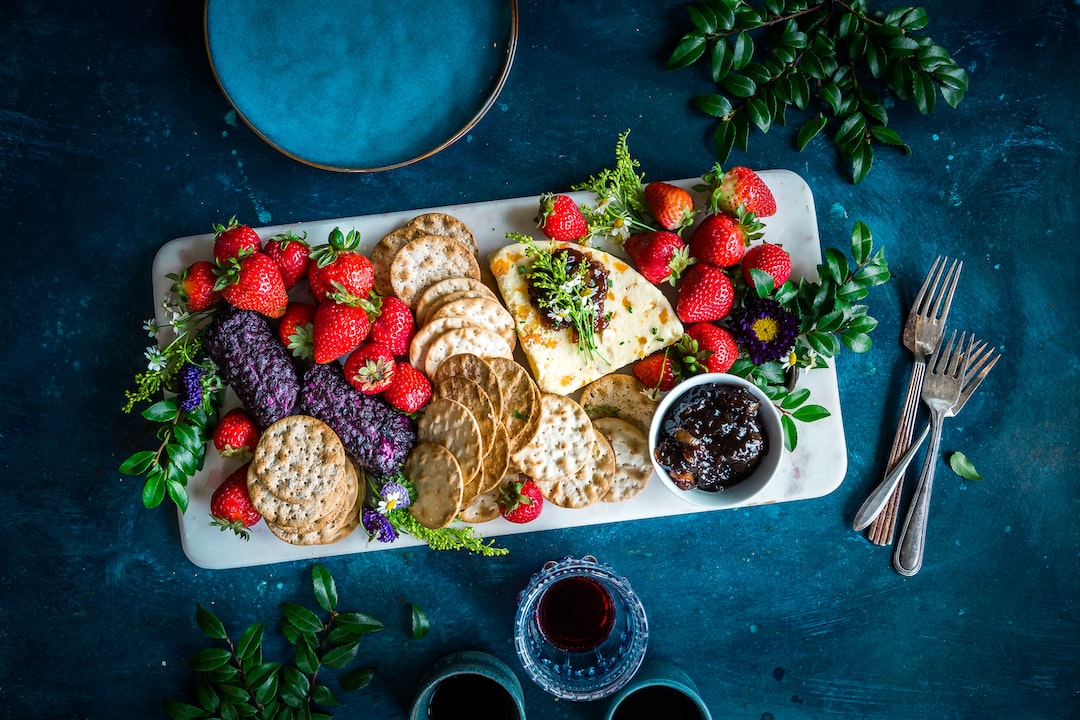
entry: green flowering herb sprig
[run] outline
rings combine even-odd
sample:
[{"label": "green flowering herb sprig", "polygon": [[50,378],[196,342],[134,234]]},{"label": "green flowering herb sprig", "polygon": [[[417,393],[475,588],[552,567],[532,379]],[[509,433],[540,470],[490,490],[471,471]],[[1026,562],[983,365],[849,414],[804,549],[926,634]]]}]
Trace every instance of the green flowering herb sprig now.
[{"label": "green flowering herb sprig", "polygon": [[508,550],[494,545],[494,541],[485,541],[471,526],[459,527],[450,526],[436,529],[427,528],[417,521],[408,508],[416,499],[415,487],[399,473],[391,477],[377,481],[369,476],[367,480],[369,490],[366,503],[361,512],[361,524],[372,540],[391,544],[401,534],[411,535],[435,550],[462,550],[489,557],[506,555]]},{"label": "green flowering herb sprig", "polygon": [[828,416],[828,411],[820,405],[806,404],[811,392],[807,388],[791,389],[788,373],[800,369],[821,368],[844,347],[856,353],[868,352],[872,346],[871,331],[879,324],[862,301],[868,297],[869,289],[887,282],[890,276],[883,249],[874,250],[872,234],[866,223],[856,222],[851,233],[851,254],[854,266],[839,249],[827,248],[824,252],[825,262],[817,266],[818,281],[801,278],[798,282],[790,280],[774,289],[771,276],[759,270],[750,271],[756,285],[752,289],[743,284],[741,303],[744,307],[756,299],[772,299],[799,321],[785,359],[754,363],[751,357],[741,356],[729,372],[751,380],[769,396],[781,411],[786,445],[790,451],[796,446],[798,435],[794,420],[809,422]]},{"label": "green flowering herb sprig", "polygon": [[[165,713],[174,720],[253,718],[285,720],[295,718],[329,719],[332,715],[318,710],[342,704],[322,677],[324,670],[342,670],[356,659],[361,638],[385,627],[381,621],[365,613],[339,611],[337,589],[333,577],[323,566],[315,565],[312,571],[313,592],[318,604],[328,615],[324,618],[307,607],[292,603],[283,603],[282,634],[294,648],[291,662],[268,661],[264,656],[263,647],[265,625],[261,622],[251,624],[236,641],[230,637],[221,621],[200,603],[196,610],[196,621],[201,632],[218,643],[189,656],[188,667],[199,675],[195,688],[198,705],[169,698],[164,700]],[[371,682],[375,669],[360,667],[340,673],[337,678],[339,686],[346,691],[360,690]]]},{"label": "green flowering herb sprig", "polygon": [[[163,346],[153,345],[145,350],[149,368],[135,375],[136,389],[127,391],[123,412],[130,413],[140,403],[152,403],[140,413],[153,425],[158,445],[156,449],[138,451],[124,460],[118,469],[122,474],[134,476],[146,475],[141,498],[146,508],[158,507],[167,495],[183,513],[188,505],[187,480],[203,468],[207,443],[216,424],[224,393],[224,385],[213,362],[203,353],[201,332],[213,312],[189,313],[175,293],[171,291],[162,303],[171,320],[167,326],[160,326],[153,318],[144,322],[144,328],[151,337],[157,337],[166,330],[174,337]],[[154,401],[164,390],[170,397]],[[178,281],[178,276],[168,275],[171,280]]]},{"label": "green flowering herb sprig", "polygon": [[605,169],[583,182],[572,186],[573,191],[592,191],[598,198],[596,206],[584,205],[580,208],[589,228],[589,237],[608,236],[620,244],[632,233],[659,229],[651,217],[644,195],[644,174],[637,173],[640,163],[630,155],[627,142],[629,130],[620,133],[616,146],[616,162],[613,169]]},{"label": "green flowering herb sprig", "polygon": [[924,8],[901,6],[884,13],[870,10],[868,0],[765,0],[755,6],[745,0],[707,0],[687,7],[693,28],[681,38],[668,60],[668,70],[682,69],[704,58],[718,92],[693,96],[691,105],[719,121],[714,133],[714,148],[719,161],[725,163],[733,147],[746,151],[751,125],[764,134],[774,125],[785,125],[788,108],[811,114],[798,131],[796,144],[799,151],[828,127],[838,154],[851,163],[853,182],[861,182],[871,170],[874,145],[892,146],[910,154],[910,149],[890,125],[883,94],[914,103],[922,114],[933,112],[937,92],[952,108],[960,104],[968,88],[968,76],[943,47],[919,32],[930,23]]}]

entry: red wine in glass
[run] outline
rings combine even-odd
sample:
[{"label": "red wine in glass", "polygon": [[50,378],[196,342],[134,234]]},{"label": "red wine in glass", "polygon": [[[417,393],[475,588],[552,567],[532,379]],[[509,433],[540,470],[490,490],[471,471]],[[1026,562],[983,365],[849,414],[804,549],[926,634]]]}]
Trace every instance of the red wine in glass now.
[{"label": "red wine in glass", "polygon": [[540,631],[549,642],[559,649],[568,652],[587,652],[599,646],[608,638],[615,621],[615,607],[609,591],[600,583],[590,577],[572,576],[555,582],[541,598],[537,611],[537,620]]}]

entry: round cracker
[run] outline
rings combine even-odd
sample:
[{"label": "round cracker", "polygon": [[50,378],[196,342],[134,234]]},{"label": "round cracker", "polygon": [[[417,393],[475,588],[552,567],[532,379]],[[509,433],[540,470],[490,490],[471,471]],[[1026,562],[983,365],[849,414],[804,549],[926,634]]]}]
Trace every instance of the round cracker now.
[{"label": "round cracker", "polygon": [[320,529],[308,532],[300,532],[268,523],[268,527],[275,536],[284,541],[294,545],[304,546],[332,544],[343,539],[353,532],[360,525],[360,515],[363,499],[363,493],[358,493],[356,501]]},{"label": "round cracker", "polygon": [[486,440],[494,435],[494,426],[499,420],[495,415],[488,395],[480,385],[472,380],[463,376],[450,376],[435,384],[435,398],[447,398],[460,403],[468,409],[477,423],[481,438]]},{"label": "round cracker", "polygon": [[474,381],[487,393],[495,417],[502,418],[502,393],[498,378],[488,361],[481,357],[471,353],[458,353],[447,358],[440,364],[432,381],[437,384],[448,377],[457,376],[462,376]]},{"label": "round cracker", "polygon": [[417,441],[436,443],[444,446],[453,454],[459,466],[463,484],[470,482],[476,474],[480,472],[484,455],[483,438],[476,420],[467,407],[453,400],[446,398],[439,398],[431,401],[426,407],[418,422],[417,433]]},{"label": "round cracker", "polygon": [[419,442],[410,453],[405,463],[404,474],[413,484],[417,497],[408,507],[409,511],[420,524],[430,529],[436,529],[448,526],[459,512],[464,485],[460,468],[454,454],[443,445],[431,442]]},{"label": "round cracker", "polygon": [[487,297],[473,295],[471,291],[463,291],[454,294],[459,297],[448,298],[436,308],[432,308],[430,315],[431,321],[443,317],[467,317],[481,327],[493,330],[502,336],[513,350],[517,342],[515,320],[507,309],[497,300]]},{"label": "round cracker", "polygon": [[394,257],[399,250],[410,241],[426,233],[415,228],[405,226],[396,229],[381,238],[371,251],[370,258],[373,267],[374,285],[375,292],[384,296],[393,294],[393,287],[390,281],[390,268]]},{"label": "round cracker", "polygon": [[448,330],[476,326],[475,322],[470,319],[461,317],[445,317],[422,325],[418,328],[410,342],[409,354],[410,364],[423,371],[428,348],[434,339]]},{"label": "round cracker", "polygon": [[[443,306],[456,300],[471,298],[481,298],[497,302],[499,301],[487,290],[475,289],[462,289],[447,293],[431,301],[421,314],[419,307],[419,303],[416,315],[419,322],[423,323],[435,317],[435,313]],[[468,317],[472,317],[467,313],[461,313],[459,312],[450,314]]]},{"label": "round cracker", "polygon": [[306,523],[274,522],[267,522],[283,530],[299,533],[311,533],[323,529],[335,519],[341,517],[342,513],[346,511],[356,502],[357,494],[362,494],[363,490],[357,478],[357,471],[351,462],[347,464],[348,477],[343,483],[343,491],[337,495],[336,504],[328,509],[327,513]]},{"label": "round cracker", "polygon": [[649,389],[639,380],[631,374],[613,373],[604,376],[585,386],[581,391],[580,402],[592,419],[607,417],[618,417],[631,422],[644,432],[648,432],[658,404],[657,400],[651,396]]},{"label": "round cracker", "polygon": [[464,276],[480,279],[480,268],[475,255],[462,243],[449,237],[436,235],[423,235],[407,242],[394,256],[390,268],[390,280],[394,294],[414,310],[419,297],[426,288],[444,278]]},{"label": "round cracker", "polygon": [[616,462],[611,445],[599,431],[592,429],[593,444],[591,453],[585,464],[575,474],[552,480],[534,480],[546,499],[556,506],[573,509],[587,507],[603,497],[611,487],[611,476],[615,470]]},{"label": "round cracker", "polygon": [[285,501],[296,503],[309,503],[331,493],[337,485],[347,463],[345,450],[338,436],[329,426],[313,417],[293,414],[273,423],[264,430],[256,446],[248,475],[249,488],[255,478],[271,493]]},{"label": "round cracker", "polygon": [[473,233],[465,223],[458,218],[448,214],[439,212],[430,212],[416,216],[404,226],[420,233],[450,237],[466,245],[474,255],[478,255],[478,245]]},{"label": "round cracker", "polygon": [[498,492],[496,491],[482,493],[473,499],[468,505],[464,505],[459,514],[459,518],[466,523],[474,524],[486,522],[496,519],[502,514],[497,501]]},{"label": "round cracker", "polygon": [[525,368],[515,360],[504,358],[488,358],[487,361],[497,378],[503,400],[502,418],[510,440],[510,449],[511,457],[533,438],[539,425],[541,392]]},{"label": "round cracker", "polygon": [[620,418],[609,417],[593,420],[594,428],[609,440],[615,453],[616,469],[612,476],[612,486],[602,499],[607,502],[621,502],[636,496],[646,487],[653,474],[653,468],[649,455],[647,436],[635,424]]},{"label": "round cracker", "polygon": [[485,358],[496,357],[512,357],[513,350],[502,335],[486,328],[474,325],[449,330],[432,339],[424,354],[424,371],[430,378],[436,374],[439,364],[448,357],[460,353],[471,353]]},{"label": "round cracker", "polygon": [[325,522],[342,511],[342,506],[353,499],[348,497],[349,484],[344,477],[347,471],[343,471],[343,477],[333,491],[308,503],[295,503],[284,500],[270,492],[258,477],[250,478],[248,484],[248,491],[252,504],[262,517],[269,523],[298,530],[317,530],[320,522]]},{"label": "round cracker", "polygon": [[512,460],[518,469],[535,480],[558,480],[577,473],[589,459],[593,451],[593,439],[592,422],[579,403],[570,397],[551,393],[541,393],[540,422],[536,433],[532,439],[516,453],[512,454]]},{"label": "round cracker", "polygon": [[493,298],[497,298],[495,292],[481,280],[469,277],[450,277],[436,282],[424,290],[418,298],[415,313],[417,319],[426,318],[429,308],[447,295],[461,291],[470,290],[486,293]]},{"label": "round cracker", "polygon": [[509,455],[509,439],[504,425],[499,421],[495,426],[494,432],[486,446],[486,453],[483,461],[480,484],[480,493],[488,492],[497,487],[500,480],[507,472],[510,464]]}]

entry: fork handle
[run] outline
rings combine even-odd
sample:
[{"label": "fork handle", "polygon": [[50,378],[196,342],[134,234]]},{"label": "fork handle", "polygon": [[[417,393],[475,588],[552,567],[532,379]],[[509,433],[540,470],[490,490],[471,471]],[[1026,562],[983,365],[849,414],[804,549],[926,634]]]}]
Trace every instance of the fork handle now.
[{"label": "fork handle", "polygon": [[[899,460],[910,447],[926,368],[925,358],[917,357],[912,366],[909,382],[889,458],[888,467],[891,470],[897,467]],[[891,543],[894,535],[904,475],[902,470],[895,486],[887,498],[884,506],[874,519],[867,534],[868,539],[875,544],[884,546]]]},{"label": "fork handle", "polygon": [[893,564],[896,571],[905,576],[913,576],[921,569],[923,561],[928,520],[929,506],[937,462],[937,455],[940,448],[942,416],[936,413],[931,418],[931,439],[908,514],[901,528],[893,555]]}]

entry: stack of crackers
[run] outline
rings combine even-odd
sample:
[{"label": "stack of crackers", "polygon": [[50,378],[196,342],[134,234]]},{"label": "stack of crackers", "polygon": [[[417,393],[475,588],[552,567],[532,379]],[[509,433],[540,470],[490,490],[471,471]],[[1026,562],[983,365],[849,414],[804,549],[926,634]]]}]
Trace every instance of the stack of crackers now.
[{"label": "stack of crackers", "polygon": [[288,543],[302,546],[334,543],[348,536],[359,524],[364,492],[361,474],[346,456],[345,449],[336,433],[326,424],[310,416],[293,415],[273,423],[264,430],[256,447],[248,472],[247,481],[250,498],[274,535]]}]

